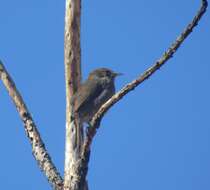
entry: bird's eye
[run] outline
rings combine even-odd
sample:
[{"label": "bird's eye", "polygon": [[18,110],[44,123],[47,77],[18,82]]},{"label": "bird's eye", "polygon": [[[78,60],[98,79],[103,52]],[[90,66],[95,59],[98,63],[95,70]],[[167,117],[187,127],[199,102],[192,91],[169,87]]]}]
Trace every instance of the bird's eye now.
[{"label": "bird's eye", "polygon": [[106,76],[110,77],[111,76],[111,72],[110,71],[106,71]]}]

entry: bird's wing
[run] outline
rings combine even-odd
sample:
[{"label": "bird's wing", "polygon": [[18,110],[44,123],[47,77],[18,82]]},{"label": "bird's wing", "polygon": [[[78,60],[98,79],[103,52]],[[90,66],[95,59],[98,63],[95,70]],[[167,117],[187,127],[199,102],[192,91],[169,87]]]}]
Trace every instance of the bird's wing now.
[{"label": "bird's wing", "polygon": [[87,80],[84,84],[81,84],[80,88],[79,88],[74,97],[75,103],[74,107],[75,111],[77,111],[83,107],[83,105],[86,105],[90,103],[94,103],[92,102],[102,93],[103,89],[100,84],[96,80],[92,80],[92,81]]},{"label": "bird's wing", "polygon": [[100,105],[101,103],[105,102],[110,98],[112,94],[109,93],[111,93],[110,90],[111,89],[106,88],[108,89],[105,89],[102,91],[101,92],[94,100],[94,104],[96,105]]}]

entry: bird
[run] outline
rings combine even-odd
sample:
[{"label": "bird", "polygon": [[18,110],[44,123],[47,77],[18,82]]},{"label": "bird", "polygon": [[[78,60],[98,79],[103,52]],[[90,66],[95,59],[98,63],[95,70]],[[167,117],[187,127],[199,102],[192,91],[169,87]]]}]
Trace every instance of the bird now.
[{"label": "bird", "polygon": [[89,124],[92,118],[104,103],[115,94],[115,78],[118,76],[122,75],[122,73],[118,73],[111,70],[112,69],[104,68],[100,68],[93,70],[89,75],[86,81],[85,81],[81,84],[76,92],[73,96],[72,99],[74,111],[78,116],[80,120],[81,123],[87,123]]},{"label": "bird", "polygon": [[107,68],[99,68],[97,69],[92,71],[89,75],[86,81],[83,82],[79,87],[75,94],[73,95],[72,100],[73,109],[74,113],[73,115],[77,117],[79,122],[75,122],[76,128],[76,132],[75,141],[74,147],[78,147],[78,150],[81,151],[81,143],[83,140],[83,124],[86,123],[91,127],[90,121],[104,103],[115,94],[115,78],[123,73],[117,73]]}]

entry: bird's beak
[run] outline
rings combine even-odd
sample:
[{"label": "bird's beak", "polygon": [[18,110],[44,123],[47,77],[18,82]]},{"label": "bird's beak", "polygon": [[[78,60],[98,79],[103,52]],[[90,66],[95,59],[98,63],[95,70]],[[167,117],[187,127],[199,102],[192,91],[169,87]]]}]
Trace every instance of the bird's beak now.
[{"label": "bird's beak", "polygon": [[123,73],[113,73],[114,78],[115,77],[123,75]]}]

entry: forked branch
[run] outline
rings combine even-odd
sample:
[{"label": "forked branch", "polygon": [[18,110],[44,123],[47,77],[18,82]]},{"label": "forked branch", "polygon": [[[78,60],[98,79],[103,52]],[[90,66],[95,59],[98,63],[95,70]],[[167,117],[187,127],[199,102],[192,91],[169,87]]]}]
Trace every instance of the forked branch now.
[{"label": "forked branch", "polygon": [[12,99],[23,122],[26,133],[32,147],[32,151],[34,156],[37,161],[40,168],[45,174],[48,180],[53,187],[57,190],[62,190],[63,184],[63,180],[52,161],[50,156],[47,151],[36,126],[29,111],[28,110],[20,94],[15,85],[15,84],[1,61],[0,62],[0,79],[1,79],[9,94]]},{"label": "forked branch", "polygon": [[136,79],[131,82],[124,87],[104,104],[94,116],[91,121],[90,126],[88,129],[87,136],[83,145],[82,154],[74,147],[76,135],[75,131],[76,127],[72,121],[72,115],[73,113],[71,103],[71,98],[80,83],[81,74],[80,63],[80,24],[81,0],[66,0],[65,34],[65,65],[66,87],[66,139],[65,162],[65,181],[63,182],[62,178],[58,172],[49,155],[46,149],[31,115],[26,106],[11,77],[1,62],[0,63],[0,78],[2,81],[14,103],[23,122],[25,130],[31,144],[33,154],[38,163],[39,167],[43,170],[48,180],[56,190],[80,190],[85,184],[85,179],[87,174],[90,151],[90,147],[94,137],[100,124],[101,119],[108,110],[128,93],[133,90],[152,75],[171,58],[180,46],[193,30],[193,29],[198,23],[206,11],[208,5],[206,0],[202,0],[202,5],[198,12],[191,22],[176,40],[155,64],[148,69]]}]

